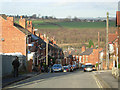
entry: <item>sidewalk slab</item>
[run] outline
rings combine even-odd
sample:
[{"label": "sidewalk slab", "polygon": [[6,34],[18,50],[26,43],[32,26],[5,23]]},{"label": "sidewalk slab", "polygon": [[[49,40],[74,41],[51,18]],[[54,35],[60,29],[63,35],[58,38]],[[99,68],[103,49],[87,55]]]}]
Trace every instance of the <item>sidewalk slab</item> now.
[{"label": "sidewalk slab", "polygon": [[37,75],[41,73],[35,72],[30,73],[21,75],[18,75],[20,76],[13,78],[15,77],[3,78],[2,81],[2,88],[6,86],[14,83],[19,81],[24,80],[26,79]]},{"label": "sidewalk slab", "polygon": [[119,84],[117,79],[116,78],[112,76],[112,71],[110,70],[106,70],[102,71],[98,71],[94,72],[95,74],[95,75],[101,83],[104,89],[105,88],[118,88],[118,84]]}]

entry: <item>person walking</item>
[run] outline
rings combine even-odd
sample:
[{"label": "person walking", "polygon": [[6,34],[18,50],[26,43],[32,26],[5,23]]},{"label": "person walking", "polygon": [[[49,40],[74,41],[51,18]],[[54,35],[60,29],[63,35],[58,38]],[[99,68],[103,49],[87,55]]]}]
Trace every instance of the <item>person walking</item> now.
[{"label": "person walking", "polygon": [[18,69],[20,65],[19,60],[18,62],[18,58],[17,55],[15,59],[12,63],[14,70],[14,77],[18,77]]}]

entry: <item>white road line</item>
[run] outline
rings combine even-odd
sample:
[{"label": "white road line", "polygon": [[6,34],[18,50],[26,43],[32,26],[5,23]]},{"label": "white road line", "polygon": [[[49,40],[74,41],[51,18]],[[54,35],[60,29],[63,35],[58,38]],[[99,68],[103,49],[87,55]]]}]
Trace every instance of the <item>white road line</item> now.
[{"label": "white road line", "polygon": [[23,86],[30,84],[34,84],[44,80],[46,79],[39,79],[41,80],[31,81],[33,82],[24,83],[19,85],[11,86],[5,88],[3,89],[10,88],[15,88]]},{"label": "white road line", "polygon": [[99,88],[103,88],[99,81],[99,79],[98,81],[94,75],[93,76],[93,77],[95,80]]}]

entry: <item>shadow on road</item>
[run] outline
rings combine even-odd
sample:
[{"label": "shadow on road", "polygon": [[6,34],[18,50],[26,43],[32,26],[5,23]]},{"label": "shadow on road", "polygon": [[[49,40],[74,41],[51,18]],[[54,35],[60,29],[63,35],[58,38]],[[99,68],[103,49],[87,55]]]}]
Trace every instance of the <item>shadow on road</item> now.
[{"label": "shadow on road", "polygon": [[46,80],[47,79],[54,78],[52,77],[59,78],[61,76],[69,75],[73,75],[80,72],[82,73],[80,74],[84,74],[81,72],[84,70],[75,70],[77,71],[69,72],[62,72],[48,73],[43,73],[34,77],[21,81],[8,86],[10,88],[17,88],[28,85],[41,82]]}]

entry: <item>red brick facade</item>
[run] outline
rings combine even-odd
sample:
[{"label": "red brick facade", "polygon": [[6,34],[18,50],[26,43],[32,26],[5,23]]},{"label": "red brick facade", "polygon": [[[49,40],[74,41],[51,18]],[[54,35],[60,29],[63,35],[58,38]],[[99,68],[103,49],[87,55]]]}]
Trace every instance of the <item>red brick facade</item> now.
[{"label": "red brick facade", "polygon": [[1,32],[2,36],[1,34],[2,37],[1,38],[5,40],[2,40],[1,45],[2,45],[2,49],[0,51],[2,53],[11,53],[20,52],[24,55],[26,56],[26,37],[24,33],[19,30],[19,29],[14,26],[14,21],[13,17],[8,17],[5,19],[0,16],[0,24],[2,25],[1,30],[2,28],[2,34]]}]

